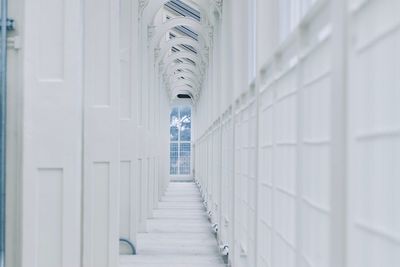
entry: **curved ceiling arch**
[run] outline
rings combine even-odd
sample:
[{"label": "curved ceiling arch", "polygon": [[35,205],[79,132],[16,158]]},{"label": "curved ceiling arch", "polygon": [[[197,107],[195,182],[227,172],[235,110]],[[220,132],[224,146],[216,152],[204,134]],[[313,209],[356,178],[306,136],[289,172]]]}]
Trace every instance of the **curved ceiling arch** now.
[{"label": "curved ceiling arch", "polygon": [[192,80],[187,78],[188,79],[178,79],[170,81],[169,86],[170,84],[170,88],[173,88],[179,85],[189,85],[191,87],[191,91],[193,91],[198,92],[199,90],[199,86],[198,88],[197,82],[196,82]]},{"label": "curved ceiling arch", "polygon": [[174,71],[181,68],[187,68],[194,71],[195,72],[200,76],[203,76],[203,71],[201,68],[201,66],[195,65],[191,63],[187,62],[180,62],[178,63],[174,61],[172,61],[167,64],[163,63],[161,66],[161,70],[160,68],[162,74],[168,73],[172,73],[171,72],[173,69]]},{"label": "curved ceiling arch", "polygon": [[178,37],[172,39],[168,41],[162,41],[160,45],[160,56],[158,60],[159,62],[163,59],[165,59],[166,55],[174,46],[181,45],[189,45],[196,49],[197,54],[202,56],[203,61],[206,59],[204,54],[205,48],[204,46],[203,46],[198,42],[189,37]]},{"label": "curved ceiling arch", "polygon": [[[164,79],[165,82],[178,81],[180,77],[189,78],[194,81],[196,81],[196,87],[200,87],[200,86],[202,83],[202,76],[200,76],[196,75],[193,71],[184,71],[180,72],[172,72],[170,75],[166,75],[165,74]],[[180,80],[182,80],[181,78]]]},{"label": "curved ceiling arch", "polygon": [[147,48],[154,60],[155,72],[161,77],[170,97],[178,92],[186,92],[192,94],[197,98],[204,83],[205,74],[209,59],[209,55],[208,51],[212,49],[213,37],[214,12],[221,6],[222,0],[139,0],[140,24],[147,37],[143,41],[147,42]]},{"label": "curved ceiling arch", "polygon": [[161,73],[163,77],[174,75],[180,73],[189,73],[192,75],[199,77],[200,79],[203,77],[197,68],[193,65],[190,66],[192,67],[183,67],[185,68],[180,67],[176,67],[177,65],[171,65],[175,67],[165,68],[162,73]]},{"label": "curved ceiling arch", "polygon": [[195,83],[189,80],[179,80],[174,82],[170,85],[170,89],[173,90],[173,88],[175,88],[181,86],[187,86],[189,91],[196,93],[200,92],[199,91],[199,88],[197,88]]},{"label": "curved ceiling arch", "polygon": [[151,50],[159,46],[161,42],[161,40],[165,33],[178,26],[185,26],[189,27],[197,32],[199,37],[199,41],[201,40],[204,45],[210,44],[209,39],[208,26],[204,25],[192,18],[184,17],[176,17],[178,18],[173,18],[164,23],[159,25],[155,25],[155,31],[154,35],[151,40]]},{"label": "curved ceiling arch", "polygon": [[[171,68],[167,70],[166,75],[167,76],[171,76],[177,73],[188,73],[188,72],[197,77],[201,77],[201,75],[195,70],[197,69],[190,69],[185,67],[181,68],[177,67],[179,68]],[[181,72],[177,70],[182,70],[182,72]]]},{"label": "curved ceiling arch", "polygon": [[176,64],[176,63],[165,69],[162,72],[165,77],[166,78],[167,78],[174,75],[178,73],[182,73],[182,72],[177,72],[178,69],[182,69],[184,74],[189,74],[197,78],[200,84],[203,78],[202,72],[200,71],[198,67],[188,63],[182,63]]},{"label": "curved ceiling arch", "polygon": [[179,78],[183,77],[186,78],[190,78],[198,82],[199,84],[200,82],[199,76],[198,78],[193,72],[185,71],[181,71],[183,72],[177,72],[169,76],[168,75],[169,80],[172,80],[172,78]]},{"label": "curved ceiling arch", "polygon": [[163,63],[164,67],[162,71],[163,72],[170,67],[171,64],[175,62],[175,60],[181,60],[186,58],[194,62],[195,64],[194,66],[198,68],[200,68],[202,64],[200,63],[202,63],[201,59],[197,56],[193,54],[188,52],[184,52],[180,51],[172,54],[167,57]]},{"label": "curved ceiling arch", "polygon": [[[146,20],[146,24],[152,24],[152,26],[155,22],[155,18],[158,12],[169,0],[138,0],[142,2],[143,2],[142,6],[146,6],[146,7],[143,12],[143,16]],[[195,2],[193,1],[189,1],[190,3],[195,5],[199,10],[202,15],[202,21],[207,20],[208,22],[208,15],[207,11],[209,7],[209,0],[196,0]]]},{"label": "curved ceiling arch", "polygon": [[201,80],[203,76],[199,69],[191,64],[185,63],[178,63],[180,64],[175,64],[165,70],[162,74],[163,76],[168,77],[175,74],[181,72],[177,70],[181,70],[186,73],[189,72],[196,76],[200,80]]},{"label": "curved ceiling arch", "polygon": [[[201,84],[201,81],[194,76],[193,74],[187,73],[181,74],[183,73],[178,73],[174,75],[169,77],[169,83],[172,84],[175,82],[183,80],[184,81],[190,81],[194,83],[195,87],[199,88]],[[185,79],[181,79],[182,76]]]}]

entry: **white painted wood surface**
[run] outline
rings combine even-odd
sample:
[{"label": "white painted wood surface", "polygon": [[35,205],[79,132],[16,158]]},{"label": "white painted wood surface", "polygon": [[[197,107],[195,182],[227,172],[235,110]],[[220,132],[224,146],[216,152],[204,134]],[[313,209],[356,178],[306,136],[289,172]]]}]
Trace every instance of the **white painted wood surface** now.
[{"label": "white painted wood surface", "polygon": [[[256,0],[257,12],[256,25],[250,25],[249,1],[196,1],[205,15],[200,24],[192,22],[209,44],[209,50],[200,56],[209,66],[201,71],[193,66],[195,73],[204,75],[203,87],[194,111],[195,175],[212,221],[220,227],[216,241],[203,231],[209,226],[202,211],[197,214],[198,198],[180,196],[172,186],[162,202],[158,202],[168,183],[168,119],[170,104],[162,75],[151,34],[152,30],[166,29],[157,14],[165,0],[116,1],[106,0],[41,0],[37,3],[15,0],[10,7],[18,28],[10,40],[10,113],[9,152],[7,228],[7,260],[12,267],[76,267],[116,267],[119,263],[117,254],[129,252],[117,242],[119,237],[128,238],[136,244],[141,255],[135,258],[122,256],[122,263],[132,267],[137,259],[147,266],[157,266],[166,260],[173,267],[180,261],[201,264],[222,264],[213,246],[228,245],[232,267],[345,267],[396,267],[400,265],[399,250],[400,216],[399,208],[399,113],[399,3],[394,0],[286,0],[283,10],[277,0]],[[246,38],[250,30],[256,30],[256,79],[249,82],[250,46],[255,45]],[[214,256],[202,258],[185,253],[207,253]],[[168,235],[176,236],[171,247]],[[161,251],[170,254],[153,258]],[[186,237],[200,238],[201,244]]]},{"label": "white painted wood surface", "polygon": [[[19,65],[14,65],[20,74],[10,78],[20,80],[21,89],[12,110],[21,110],[22,117],[18,118],[21,125],[21,157],[12,159],[21,169],[18,176],[8,177],[14,180],[21,179],[17,191],[7,191],[19,199],[16,207],[8,208],[8,212],[18,212],[20,206],[22,213],[16,220],[22,229],[15,228],[20,239],[21,250],[9,249],[15,253],[10,258],[17,257],[17,262],[11,263],[10,267],[16,265],[39,267],[70,266],[79,266],[81,257],[80,242],[81,203],[82,115],[82,56],[81,49],[83,40],[81,33],[82,25],[80,1],[42,0],[37,3],[27,2],[21,8],[25,12],[19,21],[19,32],[22,36],[23,55],[19,54]],[[16,90],[15,86],[8,90]],[[14,50],[9,53],[19,53]]]},{"label": "white painted wood surface", "polygon": [[119,12],[120,8],[119,3],[111,0],[89,0],[84,2],[84,68],[84,120],[83,143],[84,163],[83,170],[83,230],[83,267],[118,267],[119,237],[119,208],[120,174],[121,169],[120,161],[120,80]]},{"label": "white painted wood surface", "polygon": [[154,216],[147,221],[147,232],[138,235],[137,248],[137,255],[133,256],[121,256],[121,267],[201,267],[205,266],[214,267],[221,267],[226,266],[223,262],[222,258],[219,253],[217,242],[214,236],[203,205],[201,196],[196,185],[192,182],[172,182],[168,187],[158,206],[154,211]]}]

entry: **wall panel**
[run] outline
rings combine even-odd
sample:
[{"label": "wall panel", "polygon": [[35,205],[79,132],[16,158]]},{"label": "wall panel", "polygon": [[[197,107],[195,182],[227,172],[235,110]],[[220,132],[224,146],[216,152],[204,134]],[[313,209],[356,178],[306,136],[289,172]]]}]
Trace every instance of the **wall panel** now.
[{"label": "wall panel", "polygon": [[109,231],[111,218],[109,218],[110,206],[109,207],[110,195],[109,189],[110,187],[110,162],[93,162],[92,200],[91,205],[91,219],[92,227],[90,231],[91,233],[91,251],[90,255],[93,266],[106,267],[109,263],[109,246],[111,242]]},{"label": "wall panel", "polygon": [[349,198],[348,219],[348,266],[397,266],[400,261],[399,252],[400,239],[399,216],[397,204],[400,200],[396,191],[399,185],[400,170],[396,161],[400,155],[400,116],[399,102],[400,100],[399,81],[397,72],[400,55],[397,48],[400,41],[400,20],[395,11],[398,7],[398,1],[365,1],[360,7],[356,6],[354,1],[350,1],[348,8],[350,16],[349,27],[350,34],[349,55],[349,86],[348,99],[349,111],[348,134],[349,149],[348,164],[349,168],[348,187]]},{"label": "wall panel", "polygon": [[84,102],[84,124],[83,141],[84,161],[83,224],[83,255],[82,262],[85,267],[109,267],[118,266],[119,262],[118,252],[119,248],[119,216],[121,156],[120,143],[121,136],[120,131],[121,127],[120,120],[120,48],[119,21],[120,9],[119,2],[104,0],[99,1],[88,0],[84,3],[84,45],[83,49],[84,59],[84,87],[85,91]]},{"label": "wall panel", "polygon": [[232,246],[233,240],[233,205],[232,201],[233,195],[233,132],[232,123],[231,112],[229,109],[225,114],[223,119],[222,128],[221,161],[221,178],[222,182],[221,184],[222,188],[221,193],[221,215],[220,230],[221,228],[220,242],[224,245]]},{"label": "wall panel", "polygon": [[[38,169],[37,193],[38,207],[37,222],[39,239],[36,246],[38,254],[36,262],[37,266],[49,267],[54,266],[59,266],[63,265],[63,231],[62,226],[63,204],[63,169]],[[49,252],[53,256],[49,258]]]},{"label": "wall panel", "polygon": [[21,112],[17,122],[22,128],[11,131],[9,136],[17,136],[21,145],[21,158],[13,158],[9,162],[13,164],[20,164],[18,172],[21,178],[10,176],[14,181],[20,180],[16,191],[7,192],[7,196],[17,199],[17,206],[7,210],[7,216],[11,215],[21,207],[21,214],[17,218],[19,246],[5,249],[16,253],[6,260],[16,257],[20,263],[9,263],[10,266],[31,266],[35,267],[66,266],[79,266],[81,257],[81,216],[82,152],[82,45],[82,7],[80,1],[75,0],[69,1],[58,0],[54,1],[43,0],[36,2],[12,3],[18,7],[19,18],[15,34],[20,38],[23,51],[10,50],[10,54],[14,53],[18,54],[18,64],[13,67],[11,80],[18,79],[18,85],[11,83],[9,89],[16,92],[15,105],[10,112],[14,114]]},{"label": "wall panel", "polygon": [[[216,122],[222,119],[221,170],[221,181],[223,189],[229,184],[228,165],[232,162],[232,224],[224,219],[229,216],[229,206],[224,203],[228,193],[222,192],[221,213],[225,223],[219,237],[231,246],[229,258],[233,266],[281,267],[395,266],[399,264],[399,218],[396,205],[400,200],[396,191],[399,185],[400,170],[396,161],[400,157],[399,81],[396,77],[399,67],[400,19],[396,12],[400,4],[390,0],[286,1],[290,10],[284,8],[280,11],[276,1],[260,1],[256,2],[259,14],[267,15],[267,21],[262,15],[257,18],[258,51],[262,59],[257,62],[259,70],[254,85],[247,84],[247,65],[240,59],[248,54],[235,39],[248,34],[242,27],[249,18],[237,15],[243,4],[228,3],[224,11],[224,22],[235,28],[235,33],[222,35],[223,43],[232,60],[220,63],[224,74],[233,73],[235,86],[223,88],[223,92],[236,92],[230,102],[233,108],[232,121],[233,143],[230,148],[225,144],[226,113],[197,112],[202,125],[198,130],[198,151],[204,151],[198,167],[205,195],[214,193],[209,181],[216,179],[214,168],[217,142],[211,141]],[[201,97],[199,110],[204,110],[207,102],[216,103],[214,83]],[[258,98],[252,105],[253,85],[256,89]],[[228,237],[232,226],[233,244]],[[279,35],[285,37],[277,44]],[[254,123],[252,117],[259,117]],[[222,86],[230,82],[223,81]]]},{"label": "wall panel", "polygon": [[[119,236],[122,238],[131,239],[132,236],[135,236],[135,228],[133,228],[135,224],[135,215],[132,211],[132,202],[136,202],[134,200],[136,196],[135,187],[135,183],[133,175],[133,167],[131,161],[120,161],[120,206],[119,214],[120,212],[119,232]],[[132,253],[125,248],[122,252],[120,247],[120,253]]]},{"label": "wall panel", "polygon": [[[38,5],[41,9],[42,12],[39,20],[38,27],[43,30],[39,31],[38,44],[38,53],[41,60],[37,61],[38,65],[38,79],[46,81],[47,80],[60,81],[64,79],[65,72],[64,74],[65,40],[65,0],[59,0],[55,1],[47,0],[41,0]],[[49,24],[49,20],[53,22]]]}]

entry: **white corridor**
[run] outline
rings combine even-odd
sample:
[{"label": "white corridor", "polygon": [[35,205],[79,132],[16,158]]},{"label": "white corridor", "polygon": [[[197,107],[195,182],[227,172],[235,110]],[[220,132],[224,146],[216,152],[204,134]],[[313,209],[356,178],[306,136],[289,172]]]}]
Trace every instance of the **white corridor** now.
[{"label": "white corridor", "polygon": [[0,267],[400,267],[400,0],[0,0]]},{"label": "white corridor", "polygon": [[171,182],[168,187],[158,206],[154,211],[153,218],[147,221],[147,231],[138,235],[138,241],[141,245],[136,256],[121,256],[121,267],[221,267],[226,266],[223,262],[212,227],[210,223],[198,188],[194,182]]}]

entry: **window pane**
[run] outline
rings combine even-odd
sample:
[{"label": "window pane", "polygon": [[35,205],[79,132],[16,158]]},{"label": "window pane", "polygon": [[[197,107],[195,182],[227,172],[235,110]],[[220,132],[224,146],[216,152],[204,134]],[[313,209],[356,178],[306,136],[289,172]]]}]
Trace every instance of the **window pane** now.
[{"label": "window pane", "polygon": [[182,107],[180,112],[180,116],[183,120],[184,117],[186,117],[190,118],[191,116],[191,108],[189,107]]},{"label": "window pane", "polygon": [[189,107],[184,107],[181,109],[180,116],[180,120],[181,124],[180,131],[181,137],[181,141],[191,141],[191,108]]},{"label": "window pane", "polygon": [[189,128],[184,127],[186,126],[182,126],[181,131],[181,141],[191,141],[191,129]]},{"label": "window pane", "polygon": [[170,140],[173,141],[178,141],[179,133],[179,131],[177,127],[170,127]]},{"label": "window pane", "polygon": [[176,120],[179,116],[179,109],[177,108],[172,108],[170,116],[171,120],[171,124],[173,120],[173,118],[176,118]]},{"label": "window pane", "polygon": [[190,158],[191,144],[189,143],[181,143],[180,145],[180,149],[179,158],[180,156],[179,165],[179,171],[181,175],[189,175],[190,173]]},{"label": "window pane", "polygon": [[178,144],[176,143],[171,143],[170,146],[170,174],[173,175],[177,175],[178,173]]},{"label": "window pane", "polygon": [[178,108],[174,108],[171,110],[170,119],[170,140],[173,141],[178,141],[179,135],[179,110]]}]

